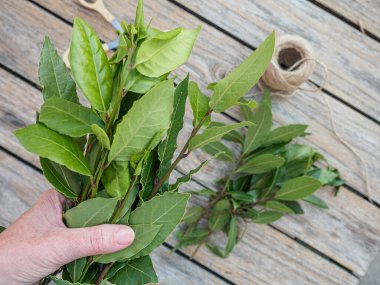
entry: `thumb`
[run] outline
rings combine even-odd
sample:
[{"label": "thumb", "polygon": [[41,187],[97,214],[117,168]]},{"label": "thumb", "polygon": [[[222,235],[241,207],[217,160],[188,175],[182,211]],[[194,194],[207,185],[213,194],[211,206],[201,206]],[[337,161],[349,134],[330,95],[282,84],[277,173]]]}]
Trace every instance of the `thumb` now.
[{"label": "thumb", "polygon": [[106,224],[92,227],[71,229],[68,228],[63,230],[63,234],[59,236],[62,238],[59,243],[59,247],[61,251],[62,263],[67,263],[82,257],[103,254],[114,252],[118,251],[127,247],[134,241],[134,233],[131,228],[123,225],[117,225]]}]

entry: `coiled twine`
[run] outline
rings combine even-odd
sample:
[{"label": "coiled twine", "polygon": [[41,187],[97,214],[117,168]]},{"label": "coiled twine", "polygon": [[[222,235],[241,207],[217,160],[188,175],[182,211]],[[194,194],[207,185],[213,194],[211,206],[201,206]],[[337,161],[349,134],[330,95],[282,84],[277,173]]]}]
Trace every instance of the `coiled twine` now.
[{"label": "coiled twine", "polygon": [[316,67],[316,63],[320,63],[324,70],[324,79],[321,85],[323,87],[327,74],[327,68],[321,63],[315,59],[313,50],[309,42],[299,36],[293,35],[284,35],[276,40],[276,44],[274,54],[271,62],[261,79],[258,86],[262,90],[266,88],[272,91],[272,95],[282,96],[285,97],[293,94],[298,89],[314,92],[319,91],[321,87],[310,89],[303,88],[300,86],[308,80]]}]

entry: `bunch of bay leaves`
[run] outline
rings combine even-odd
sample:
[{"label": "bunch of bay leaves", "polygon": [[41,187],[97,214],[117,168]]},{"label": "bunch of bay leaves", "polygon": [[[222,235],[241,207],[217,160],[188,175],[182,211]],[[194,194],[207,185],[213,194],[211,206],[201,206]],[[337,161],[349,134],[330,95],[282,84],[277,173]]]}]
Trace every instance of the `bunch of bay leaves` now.
[{"label": "bunch of bay leaves", "polygon": [[[173,183],[169,183],[171,173],[182,159],[189,156],[190,152],[209,143],[217,141],[235,129],[256,125],[250,120],[229,125],[210,125],[212,112],[220,113],[236,105],[254,106],[255,102],[243,100],[243,95],[256,84],[270,62],[274,47],[274,32],[270,35],[251,56],[225,78],[211,86],[213,93],[211,98],[203,95],[187,77],[175,85],[170,73],[188,60],[201,27],[193,29],[177,28],[164,32],[144,24],[143,3],[139,0],[134,23],[122,22],[122,30],[118,31],[119,45],[112,57],[107,58],[100,41],[92,28],[80,18],[75,19],[72,34],[69,57],[71,74],[67,70],[51,41],[46,37],[43,45],[39,67],[39,75],[44,102],[38,114],[36,123],[15,131],[16,137],[27,150],[38,155],[46,179],[71,202],[66,204],[63,216],[64,223],[70,228],[87,227],[107,223],[116,223],[128,225],[135,231],[135,239],[130,247],[115,253],[82,258],[64,266],[61,270],[41,280],[40,284],[47,284],[52,281],[59,285],[76,284],[143,284],[158,282],[149,254],[163,243],[183,217],[190,194],[178,192],[179,185],[190,180],[191,176],[202,168],[206,162],[178,179]],[[194,127],[184,146],[176,152],[178,134],[182,130],[187,96],[193,111]],[[85,98],[78,96],[77,87]]]},{"label": "bunch of bay leaves", "polygon": [[[179,241],[177,248],[197,244],[194,254],[203,243],[215,254],[224,258],[229,256],[235,245],[242,237],[247,223],[268,224],[275,222],[287,214],[304,214],[302,203],[306,203],[322,209],[328,209],[327,203],[313,193],[324,186],[333,186],[337,192],[344,182],[341,178],[338,170],[329,165],[324,157],[316,150],[306,145],[293,142],[294,139],[307,135],[306,130],[308,126],[301,124],[293,124],[281,126],[273,129],[271,96],[266,90],[258,108],[253,111],[248,106],[241,106],[242,113],[246,120],[255,124],[244,133],[233,131],[223,137],[223,141],[233,144],[229,147],[221,141],[215,141],[202,146],[203,150],[211,155],[220,154],[216,158],[230,164],[232,169],[228,176],[217,181],[218,188],[216,192],[207,188],[192,193],[200,197],[207,197],[208,201],[205,207],[191,206],[182,220],[186,226],[176,233]],[[222,247],[218,233],[223,232],[226,237],[225,243]],[[211,127],[220,126],[220,123],[213,123]],[[235,148],[241,150],[238,154],[234,153]],[[239,219],[242,226],[239,235]]]}]

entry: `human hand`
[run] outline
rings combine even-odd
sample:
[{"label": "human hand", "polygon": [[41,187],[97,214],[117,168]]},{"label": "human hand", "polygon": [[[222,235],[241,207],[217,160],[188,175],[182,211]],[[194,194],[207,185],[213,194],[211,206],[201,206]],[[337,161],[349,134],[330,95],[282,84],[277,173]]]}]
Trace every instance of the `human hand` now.
[{"label": "human hand", "polygon": [[122,249],[130,245],[134,238],[134,233],[132,229],[126,226],[120,225],[112,225],[108,224],[85,228],[72,229],[66,228],[62,220],[62,208],[65,198],[54,190],[50,190],[43,193],[34,206],[26,212],[13,224],[0,235],[0,285],[10,285],[31,284],[52,273],[65,264],[82,257],[114,252]]}]

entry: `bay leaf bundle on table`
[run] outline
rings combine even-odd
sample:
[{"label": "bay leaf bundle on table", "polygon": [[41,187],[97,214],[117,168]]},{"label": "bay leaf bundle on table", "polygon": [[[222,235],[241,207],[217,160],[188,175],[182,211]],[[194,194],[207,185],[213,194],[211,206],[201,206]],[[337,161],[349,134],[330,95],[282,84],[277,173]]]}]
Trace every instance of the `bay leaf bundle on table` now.
[{"label": "bay leaf bundle on table", "polygon": [[[189,75],[176,86],[170,73],[186,62],[190,55],[201,27],[193,29],[177,28],[164,32],[144,24],[143,3],[139,0],[134,23],[122,22],[122,30],[118,31],[119,46],[111,58],[107,58],[100,41],[92,28],[80,18],[74,20],[69,56],[71,75],[47,35],[44,40],[39,67],[39,75],[44,102],[38,114],[36,123],[15,131],[15,135],[26,149],[38,155],[45,176],[55,189],[73,203],[66,203],[62,219],[69,228],[86,227],[107,223],[127,224],[135,230],[135,239],[130,247],[115,253],[82,258],[66,265],[58,272],[41,280],[40,284],[46,284],[50,281],[60,284],[139,284],[154,283],[158,281],[149,254],[164,242],[183,217],[190,194],[178,192],[180,185],[186,182],[208,162],[206,161],[170,185],[169,181],[170,175],[180,161],[192,151],[218,141],[238,128],[256,126],[251,120],[225,126],[211,125],[211,113],[216,112],[220,113],[235,105],[256,106],[253,101],[246,101],[241,97],[255,85],[269,64],[274,49],[274,32],[270,35],[256,51],[232,73],[218,83],[209,86],[214,90],[211,98],[203,95],[195,83],[189,83]],[[183,126],[186,100],[189,95],[194,117],[194,127],[187,141],[177,156],[173,157],[177,147],[177,137]],[[78,87],[88,102],[89,107],[80,104],[77,92]],[[228,151],[213,153],[217,157],[229,156]]]},{"label": "bay leaf bundle on table", "polygon": [[[239,219],[242,223],[269,224],[275,222],[287,214],[303,214],[302,203],[306,203],[322,209],[328,209],[328,204],[313,193],[323,186],[333,186],[337,192],[344,182],[341,178],[338,170],[330,166],[318,151],[306,145],[292,142],[296,138],[306,136],[307,125],[295,124],[281,126],[273,129],[272,114],[272,104],[269,92],[265,92],[257,109],[253,111],[248,106],[241,106],[241,110],[246,120],[255,124],[248,127],[245,133],[234,131],[222,136],[222,141],[209,142],[201,147],[204,151],[213,156],[217,153],[223,153],[215,158],[231,164],[232,169],[228,176],[221,178],[218,182],[219,187],[216,192],[208,188],[192,192],[193,195],[207,197],[208,201],[206,207],[194,206],[189,208],[183,219],[185,226],[176,233],[179,243],[176,248],[192,245],[198,245],[194,252],[204,243],[215,255],[225,258],[229,256],[235,245],[245,232],[241,229],[239,238]],[[222,247],[214,242],[213,237],[216,232],[224,232],[226,237],[225,245]],[[241,150],[237,156],[223,141],[232,143],[233,147]],[[226,126],[214,123],[221,128]]]}]

